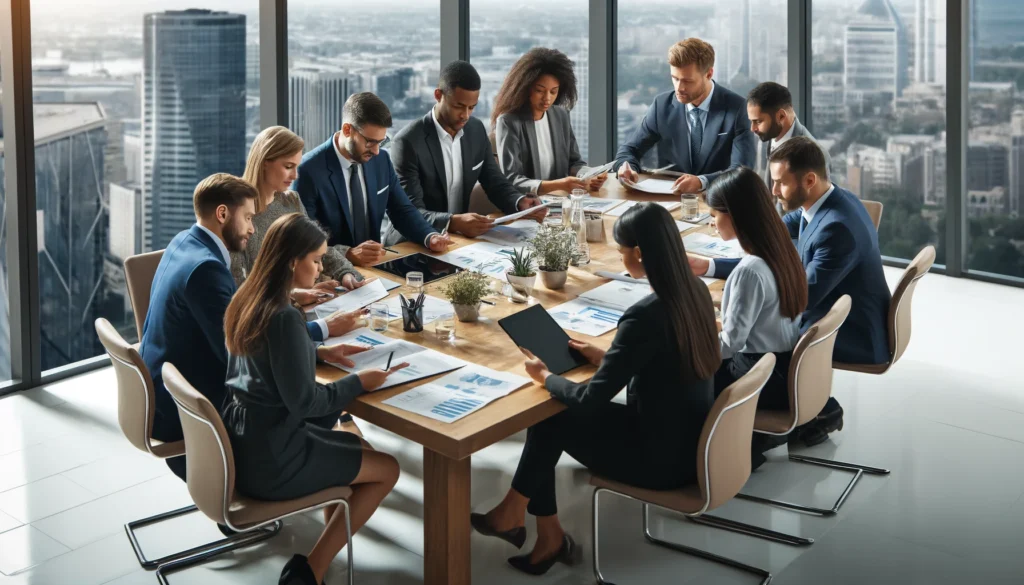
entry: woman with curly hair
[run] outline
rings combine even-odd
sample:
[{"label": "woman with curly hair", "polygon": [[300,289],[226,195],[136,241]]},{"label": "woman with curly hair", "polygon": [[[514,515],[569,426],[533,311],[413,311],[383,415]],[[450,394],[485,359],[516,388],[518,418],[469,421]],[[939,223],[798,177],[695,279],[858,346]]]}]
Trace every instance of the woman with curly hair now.
[{"label": "woman with curly hair", "polygon": [[524,194],[545,194],[554,191],[570,191],[576,188],[596,190],[603,184],[606,174],[584,181],[575,177],[576,173],[587,163],[582,160],[570,123],[569,112],[577,101],[576,79],[572,61],[563,53],[554,49],[534,48],[529,51],[514,64],[497,95],[491,117],[491,125],[494,131],[500,167],[509,179]]}]

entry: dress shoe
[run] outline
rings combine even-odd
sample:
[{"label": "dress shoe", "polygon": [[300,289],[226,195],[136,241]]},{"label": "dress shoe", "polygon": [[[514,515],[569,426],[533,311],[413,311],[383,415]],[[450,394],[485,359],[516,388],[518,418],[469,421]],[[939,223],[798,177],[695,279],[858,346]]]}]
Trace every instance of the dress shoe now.
[{"label": "dress shoe", "polygon": [[556,562],[561,562],[567,565],[571,566],[575,564],[578,551],[576,544],[570,535],[566,534],[563,537],[563,541],[561,549],[554,555],[535,564],[530,562],[530,554],[521,555],[509,558],[508,562],[511,566],[520,571],[528,574],[537,576],[545,574]]},{"label": "dress shoe", "polygon": [[306,556],[296,554],[287,562],[282,571],[279,581],[279,585],[318,585],[314,574],[309,564]]},{"label": "dress shoe", "polygon": [[493,536],[504,540],[519,549],[525,544],[526,538],[526,531],[525,527],[518,527],[504,532],[500,532],[492,528],[489,524],[484,514],[472,513],[470,518],[472,527],[479,533],[486,536]]},{"label": "dress shoe", "polygon": [[807,447],[812,447],[827,440],[829,434],[842,429],[844,410],[834,398],[830,397],[825,406],[816,418],[794,430],[790,435],[790,441],[797,440],[801,442]]},{"label": "dress shoe", "polygon": [[230,538],[240,533],[234,530],[223,524],[218,523],[217,526],[219,530],[224,536]]}]

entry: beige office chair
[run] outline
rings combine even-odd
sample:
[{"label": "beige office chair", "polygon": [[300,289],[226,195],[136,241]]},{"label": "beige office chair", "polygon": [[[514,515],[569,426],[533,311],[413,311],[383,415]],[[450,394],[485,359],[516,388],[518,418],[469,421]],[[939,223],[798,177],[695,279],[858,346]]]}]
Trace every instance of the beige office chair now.
[{"label": "beige office chair", "polygon": [[[106,319],[100,318],[95,321],[96,332],[110,359],[117,378],[118,396],[118,423],[125,437],[138,449],[162,459],[185,455],[185,441],[164,443],[151,437],[155,410],[155,398],[153,382],[147,367],[135,347],[128,344]],[[152,569],[163,563],[177,558],[184,553],[176,553],[156,559],[147,559],[140,546],[135,534],[136,529],[196,511],[198,507],[192,505],[125,524],[125,530],[141,566],[147,569]]]},{"label": "beige office chair", "polygon": [[880,202],[862,199],[861,202],[866,209],[877,232],[879,226],[884,207],[882,203]]},{"label": "beige office chair", "polygon": [[302,498],[280,501],[260,501],[242,496],[235,489],[235,472],[232,447],[221,417],[209,400],[192,387],[172,364],[166,362],[162,369],[164,383],[175,402],[180,416],[187,454],[187,481],[189,492],[201,512],[216,522],[240,533],[236,536],[210,546],[193,549],[189,555],[161,565],[157,570],[158,581],[163,585],[167,585],[167,575],[225,553],[254,544],[274,536],[280,529],[282,519],[331,505],[340,505],[346,522],[349,585],[354,584],[354,570],[349,506],[347,500],[353,491],[347,487],[328,488]]},{"label": "beige office chair", "polygon": [[909,344],[911,334],[912,300],[918,282],[931,268],[937,255],[934,246],[927,246],[914,258],[905,270],[895,289],[891,302],[887,320],[889,353],[889,360],[882,364],[855,364],[834,362],[833,367],[837,369],[878,375],[886,372],[901,358]]},{"label": "beige office chair", "polygon": [[124,267],[128,292],[136,322],[139,341],[142,339],[144,325],[149,306],[152,283],[159,264],[165,251],[159,250],[152,252],[132,256],[124,260]]},{"label": "beige office chair", "polygon": [[644,537],[654,544],[730,566],[762,577],[761,585],[766,585],[773,579],[769,572],[709,552],[660,539],[652,535],[649,525],[649,506],[653,505],[682,514],[692,521],[754,536],[767,538],[778,533],[706,515],[708,511],[721,506],[734,497],[746,482],[751,472],[751,438],[758,397],[773,370],[776,360],[774,354],[767,354],[745,375],[723,391],[714,404],[704,424],[698,445],[697,460],[697,483],[677,490],[658,491],[639,488],[595,476],[590,480],[593,487],[593,570],[598,583],[603,585],[608,583],[602,575],[599,562],[599,496],[603,492],[642,502]]}]

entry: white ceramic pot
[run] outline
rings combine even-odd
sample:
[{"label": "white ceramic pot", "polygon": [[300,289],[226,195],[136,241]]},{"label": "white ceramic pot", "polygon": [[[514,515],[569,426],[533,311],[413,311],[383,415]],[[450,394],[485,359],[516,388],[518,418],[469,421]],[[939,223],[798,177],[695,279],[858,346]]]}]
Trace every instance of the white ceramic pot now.
[{"label": "white ceramic pot", "polygon": [[516,291],[527,296],[531,295],[536,283],[537,274],[535,273],[529,276],[516,276],[510,273],[511,271],[506,271],[506,276],[509,283]]},{"label": "white ceramic pot", "polygon": [[459,321],[466,322],[473,322],[477,321],[480,315],[480,311],[481,303],[477,303],[474,305],[467,305],[453,304],[456,315]]}]

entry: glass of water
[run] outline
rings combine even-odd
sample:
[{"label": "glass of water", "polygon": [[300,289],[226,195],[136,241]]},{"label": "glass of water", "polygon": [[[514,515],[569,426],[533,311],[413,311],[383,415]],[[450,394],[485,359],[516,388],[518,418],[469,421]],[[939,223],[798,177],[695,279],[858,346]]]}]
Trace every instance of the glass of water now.
[{"label": "glass of water", "polygon": [[407,272],[406,279],[406,285],[414,292],[418,294],[423,291],[424,281],[424,276],[422,272],[416,271]]},{"label": "glass of water", "polygon": [[390,319],[389,310],[386,304],[382,303],[374,303],[370,305],[370,311],[369,315],[370,327],[373,331],[380,332],[385,332],[388,328]]},{"label": "glass of water", "polygon": [[435,320],[434,324],[435,334],[438,342],[453,343],[456,338],[456,322],[454,310],[450,313],[445,313]]},{"label": "glass of water", "polygon": [[681,219],[684,221],[695,221],[699,216],[699,198],[697,194],[681,194]]}]

